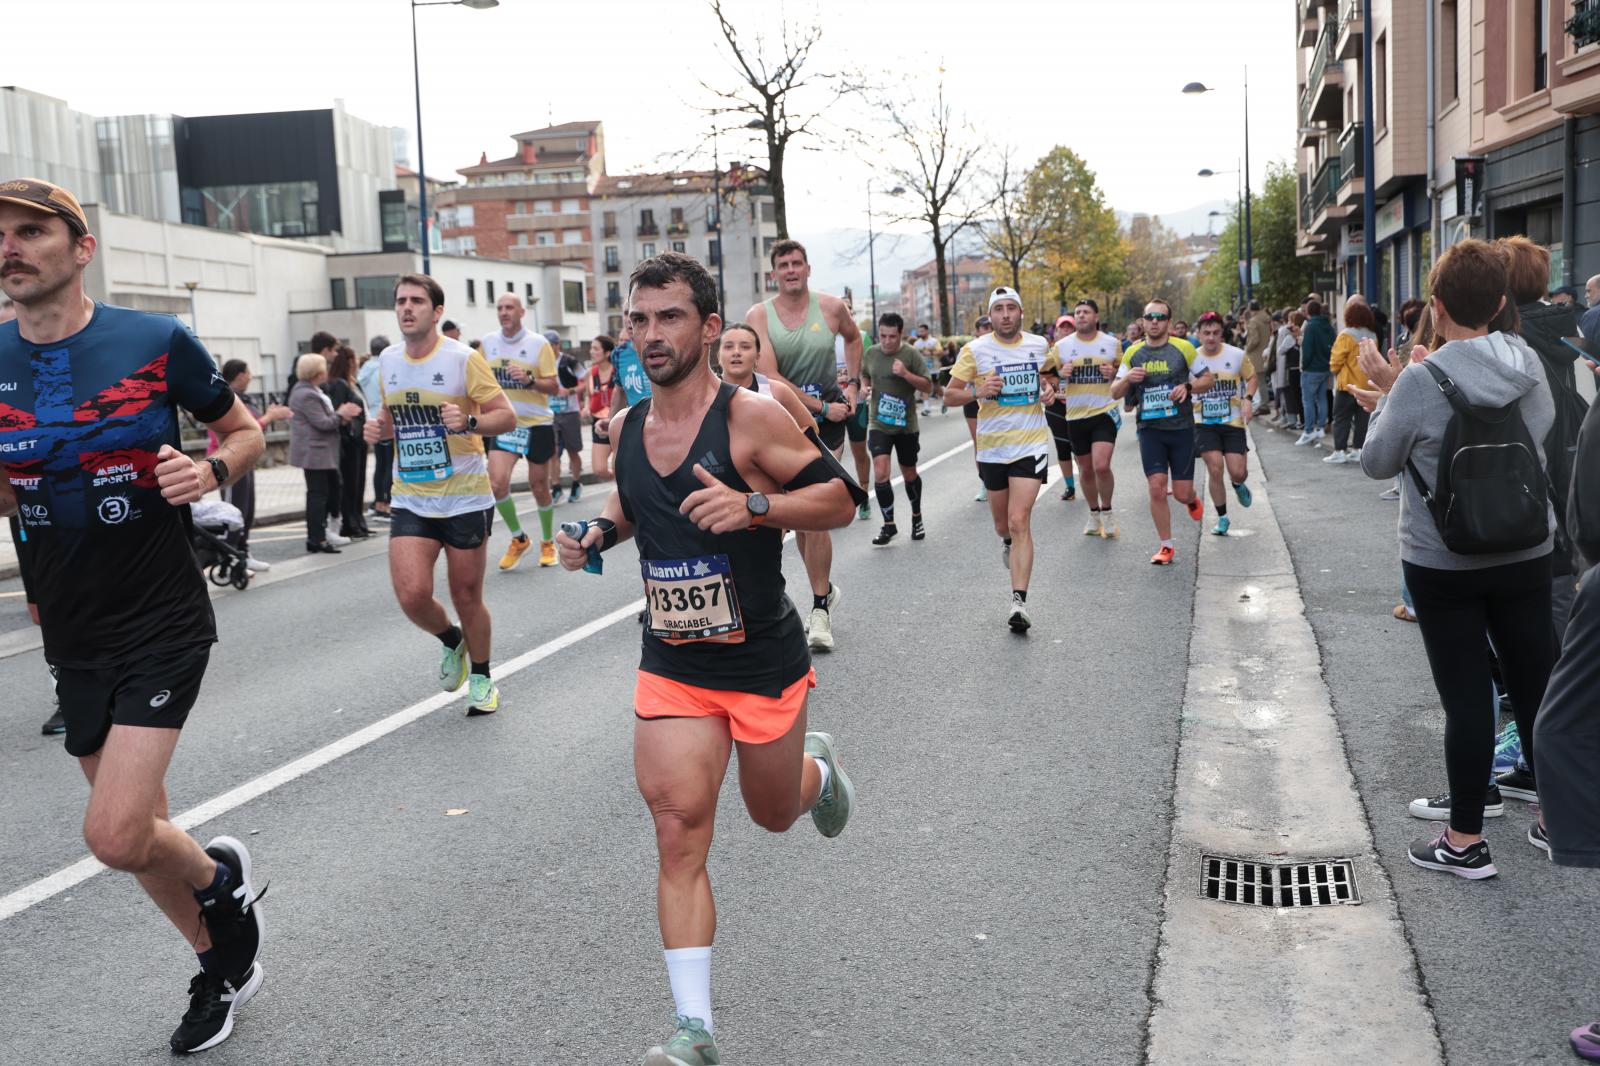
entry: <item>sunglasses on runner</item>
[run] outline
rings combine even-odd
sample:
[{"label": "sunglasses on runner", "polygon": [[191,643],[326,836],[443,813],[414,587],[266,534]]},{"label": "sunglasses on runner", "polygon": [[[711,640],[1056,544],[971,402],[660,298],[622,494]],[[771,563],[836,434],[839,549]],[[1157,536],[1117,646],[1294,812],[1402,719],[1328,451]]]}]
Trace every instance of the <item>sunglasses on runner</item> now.
[{"label": "sunglasses on runner", "polygon": [[1142,317],[1147,321],[1166,321],[1171,318],[1170,314],[1162,313],[1145,313]]}]

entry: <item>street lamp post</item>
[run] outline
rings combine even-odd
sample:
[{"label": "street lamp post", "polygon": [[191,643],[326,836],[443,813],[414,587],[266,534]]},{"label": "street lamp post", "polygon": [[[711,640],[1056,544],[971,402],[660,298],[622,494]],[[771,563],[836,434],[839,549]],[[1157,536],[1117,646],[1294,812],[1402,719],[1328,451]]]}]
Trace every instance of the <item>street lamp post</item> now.
[{"label": "street lamp post", "polygon": [[1375,183],[1373,179],[1374,119],[1373,96],[1373,61],[1371,3],[1362,5],[1363,30],[1362,43],[1362,148],[1367,177],[1363,182],[1363,227],[1364,249],[1363,293],[1373,306],[1379,305],[1377,252],[1375,229]]},{"label": "street lamp post", "polygon": [[[1251,223],[1251,190],[1250,183],[1248,77],[1248,66],[1245,64],[1243,74],[1244,141],[1243,157],[1244,273],[1244,286],[1246,303],[1253,298],[1253,237]],[[1199,82],[1190,82],[1181,91],[1187,94],[1200,94],[1211,91],[1211,88]]]},{"label": "street lamp post", "polygon": [[[1212,177],[1220,174],[1235,173],[1236,181],[1235,219],[1236,227],[1236,261],[1245,265],[1236,269],[1236,300],[1243,304],[1246,298],[1246,285],[1251,265],[1245,257],[1246,252],[1244,242],[1245,230],[1247,226],[1247,216],[1241,220],[1240,180],[1241,169],[1217,172],[1209,168],[1204,168],[1197,172],[1199,177]],[[1219,216],[1221,212],[1211,211],[1211,216]]]},{"label": "street lamp post", "polygon": [[[872,185],[870,180],[867,184],[867,213],[869,232],[869,301],[871,320],[870,331],[875,340],[878,315],[876,304],[875,258],[875,236],[871,201]],[[903,186],[897,185],[891,189],[883,191],[892,196],[904,195],[905,190]]]},{"label": "street lamp post", "polygon": [[414,82],[417,134],[417,165],[419,220],[423,274],[431,274],[431,260],[429,242],[429,225],[423,140],[422,109],[420,91],[420,71],[415,9],[424,6],[463,6],[477,10],[489,9],[498,6],[499,0],[410,0],[413,47]]}]

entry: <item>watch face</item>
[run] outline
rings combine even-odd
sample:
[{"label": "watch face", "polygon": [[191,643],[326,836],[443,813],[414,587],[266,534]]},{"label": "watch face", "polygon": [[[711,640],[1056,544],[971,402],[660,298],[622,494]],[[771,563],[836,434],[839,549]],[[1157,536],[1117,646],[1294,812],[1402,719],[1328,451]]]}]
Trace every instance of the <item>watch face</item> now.
[{"label": "watch face", "polygon": [[763,515],[767,513],[770,505],[768,500],[763,494],[757,493],[752,493],[748,498],[747,503],[747,507],[750,512],[755,515]]}]

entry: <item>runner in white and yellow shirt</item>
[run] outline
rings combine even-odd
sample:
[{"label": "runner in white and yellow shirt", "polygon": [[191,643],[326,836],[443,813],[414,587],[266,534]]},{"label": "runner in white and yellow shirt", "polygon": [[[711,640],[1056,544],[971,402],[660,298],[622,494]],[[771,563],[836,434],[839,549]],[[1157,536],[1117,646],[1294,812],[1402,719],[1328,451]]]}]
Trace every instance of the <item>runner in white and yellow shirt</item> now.
[{"label": "runner in white and yellow shirt", "polygon": [[1228,534],[1227,498],[1223,480],[1224,466],[1242,508],[1251,506],[1252,494],[1245,483],[1248,473],[1248,450],[1246,426],[1252,415],[1251,395],[1255,388],[1255,371],[1242,349],[1222,342],[1224,322],[1217,312],[1205,312],[1197,321],[1200,348],[1190,370],[1196,376],[1209,371],[1216,383],[1194,403],[1196,450],[1207,468],[1210,492],[1219,519],[1211,532],[1222,537]]},{"label": "runner in white and yellow shirt", "polygon": [[1002,557],[1010,572],[1012,594],[1007,625],[1020,634],[1032,625],[1025,603],[1034,555],[1031,527],[1031,511],[1048,475],[1050,435],[1043,408],[1054,399],[1058,363],[1057,354],[1044,337],[1021,331],[1022,307],[1019,294],[1008,286],[994,289],[987,304],[994,331],[972,340],[964,347],[951,371],[945,402],[956,406],[978,399],[976,441],[980,477],[986,487],[995,530],[1004,542]]},{"label": "runner in white and yellow shirt", "polygon": [[550,461],[556,454],[556,437],[550,400],[559,390],[556,352],[544,336],[523,330],[524,306],[520,297],[508,292],[497,300],[496,312],[502,328],[481,338],[484,358],[516,414],[517,424],[511,431],[486,440],[495,508],[513,536],[498,566],[501,571],[513,570],[532,543],[522,529],[509,486],[518,458],[526,458],[529,485],[538,507],[542,535],[540,566],[557,565],[553,539],[553,504],[549,473]]},{"label": "runner in white and yellow shirt", "polygon": [[[383,405],[363,429],[367,443],[395,440],[395,466],[389,546],[391,579],[402,610],[415,625],[438,638],[445,648],[437,677],[447,693],[469,684],[469,715],[491,713],[498,707],[498,692],[490,677],[491,619],[481,596],[493,500],[482,438],[514,429],[517,417],[481,355],[437,332],[445,298],[437,282],[423,274],[402,275],[395,287],[396,315],[404,342],[385,349],[379,356]],[[446,553],[451,600],[459,614],[459,625],[452,623],[445,607],[434,596],[434,569],[441,549]]]},{"label": "runner in white and yellow shirt", "polygon": [[1112,512],[1113,478],[1111,463],[1120,424],[1117,401],[1111,396],[1111,383],[1116,375],[1123,351],[1117,338],[1100,331],[1098,305],[1090,298],[1080,299],[1073,313],[1075,331],[1056,341],[1062,381],[1059,397],[1064,403],[1068,434],[1090,516],[1083,533],[1112,539],[1120,533]]}]

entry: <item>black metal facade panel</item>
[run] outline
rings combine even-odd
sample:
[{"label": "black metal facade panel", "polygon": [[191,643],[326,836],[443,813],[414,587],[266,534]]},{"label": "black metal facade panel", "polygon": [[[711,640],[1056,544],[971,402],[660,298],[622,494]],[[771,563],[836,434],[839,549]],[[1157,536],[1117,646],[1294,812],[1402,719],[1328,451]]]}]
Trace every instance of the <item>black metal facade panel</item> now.
[{"label": "black metal facade panel", "polygon": [[1575,168],[1576,225],[1573,262],[1575,283],[1581,286],[1590,277],[1600,273],[1600,116],[1583,116],[1578,120],[1572,164]]},{"label": "black metal facade panel", "polygon": [[318,210],[324,231],[342,232],[333,111],[318,110],[178,118],[174,134],[179,186],[186,189],[302,181],[316,181],[319,192]]}]

